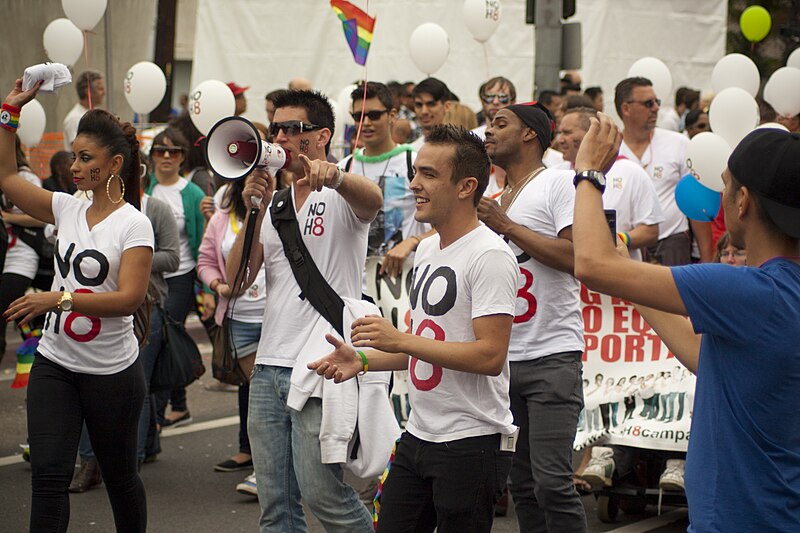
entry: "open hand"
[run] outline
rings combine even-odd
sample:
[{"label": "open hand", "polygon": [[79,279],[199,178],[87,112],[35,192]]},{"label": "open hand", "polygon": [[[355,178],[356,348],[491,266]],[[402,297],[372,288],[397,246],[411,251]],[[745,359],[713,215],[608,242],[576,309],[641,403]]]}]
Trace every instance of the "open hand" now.
[{"label": "open hand", "polygon": [[332,379],[337,383],[350,379],[363,370],[363,362],[354,349],[339,339],[330,334],[326,334],[326,340],[335,348],[332,352],[325,356],[308,364],[307,367],[312,370],[328,379]]},{"label": "open hand", "polygon": [[58,301],[62,294],[61,292],[39,292],[27,294],[19,298],[10,304],[3,315],[7,322],[17,319],[20,326],[26,324],[34,318],[47,312],[56,310]]}]

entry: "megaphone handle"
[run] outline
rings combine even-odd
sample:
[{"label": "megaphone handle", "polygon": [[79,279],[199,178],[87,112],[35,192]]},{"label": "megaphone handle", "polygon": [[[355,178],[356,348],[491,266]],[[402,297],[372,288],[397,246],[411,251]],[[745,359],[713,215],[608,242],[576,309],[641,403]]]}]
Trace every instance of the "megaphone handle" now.
[{"label": "megaphone handle", "polygon": [[251,201],[253,205],[255,210],[259,210],[261,206],[262,198],[258,196],[251,195]]}]

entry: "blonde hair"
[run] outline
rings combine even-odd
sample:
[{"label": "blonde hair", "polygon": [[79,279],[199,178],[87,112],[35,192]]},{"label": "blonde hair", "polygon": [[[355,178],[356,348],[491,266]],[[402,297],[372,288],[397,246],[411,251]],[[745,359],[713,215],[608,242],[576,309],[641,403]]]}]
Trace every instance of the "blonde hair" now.
[{"label": "blonde hair", "polygon": [[450,102],[445,114],[443,121],[444,124],[450,124],[463,127],[469,130],[475,129],[478,125],[477,117],[474,112],[467,106],[457,102]]}]

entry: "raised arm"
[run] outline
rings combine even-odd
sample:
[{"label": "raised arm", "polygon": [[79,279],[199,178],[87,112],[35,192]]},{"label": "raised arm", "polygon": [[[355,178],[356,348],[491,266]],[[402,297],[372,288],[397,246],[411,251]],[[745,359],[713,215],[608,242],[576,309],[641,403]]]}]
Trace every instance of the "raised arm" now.
[{"label": "raised arm", "polygon": [[682,316],[661,311],[634,303],[635,307],[679,361],[692,373],[696,374],[698,365],[702,335],[695,333],[689,320]]},{"label": "raised arm", "polygon": [[[573,230],[575,254],[575,276],[593,290],[618,297],[656,309],[686,316],[686,310],[669,268],[623,258],[618,255],[612,242],[608,237],[608,230],[603,212],[601,192],[588,181],[584,180],[577,185],[575,204]],[[600,112],[599,119],[591,118],[592,124],[580,147],[576,160],[576,172],[591,170],[607,171],[614,161],[621,142],[621,134],[609,117]]]},{"label": "raised arm", "polygon": [[52,192],[33,185],[17,174],[15,146],[15,128],[9,125],[18,122],[19,114],[22,107],[35,97],[41,82],[28,91],[22,91],[22,79],[17,79],[14,89],[7,96],[2,107],[2,118],[9,119],[8,124],[0,128],[0,190],[14,205],[32,217],[41,221],[53,224],[54,220],[52,209]]}]

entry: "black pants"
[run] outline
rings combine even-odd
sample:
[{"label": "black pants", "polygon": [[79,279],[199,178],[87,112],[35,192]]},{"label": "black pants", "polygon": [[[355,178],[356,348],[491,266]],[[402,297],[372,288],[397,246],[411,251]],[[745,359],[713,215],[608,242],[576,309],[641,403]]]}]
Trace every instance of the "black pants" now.
[{"label": "black pants", "polygon": [[31,532],[67,532],[70,512],[68,487],[72,478],[82,425],[85,420],[104,479],[118,532],[145,532],[147,519],[145,489],[137,471],[137,439],[138,421],[145,393],[144,375],[139,360],[121,372],[110,375],[93,375],[73,372],[37,353],[31,372],[28,388],[28,425],[31,454],[32,481]]},{"label": "black pants", "polygon": [[[24,295],[26,290],[31,286],[32,279],[18,274],[7,273],[0,276],[0,313],[4,313],[12,302]],[[2,319],[2,331],[0,331],[0,361],[2,361],[6,348],[6,321]]]},{"label": "black pants", "polygon": [[435,527],[439,533],[491,532],[494,513],[494,505],[501,495],[510,469],[512,452],[499,452],[500,438],[499,434],[468,438],[442,443],[433,443],[421,440],[405,431],[397,446],[395,457],[383,487],[380,512],[376,533],[401,532],[433,532]]}]

